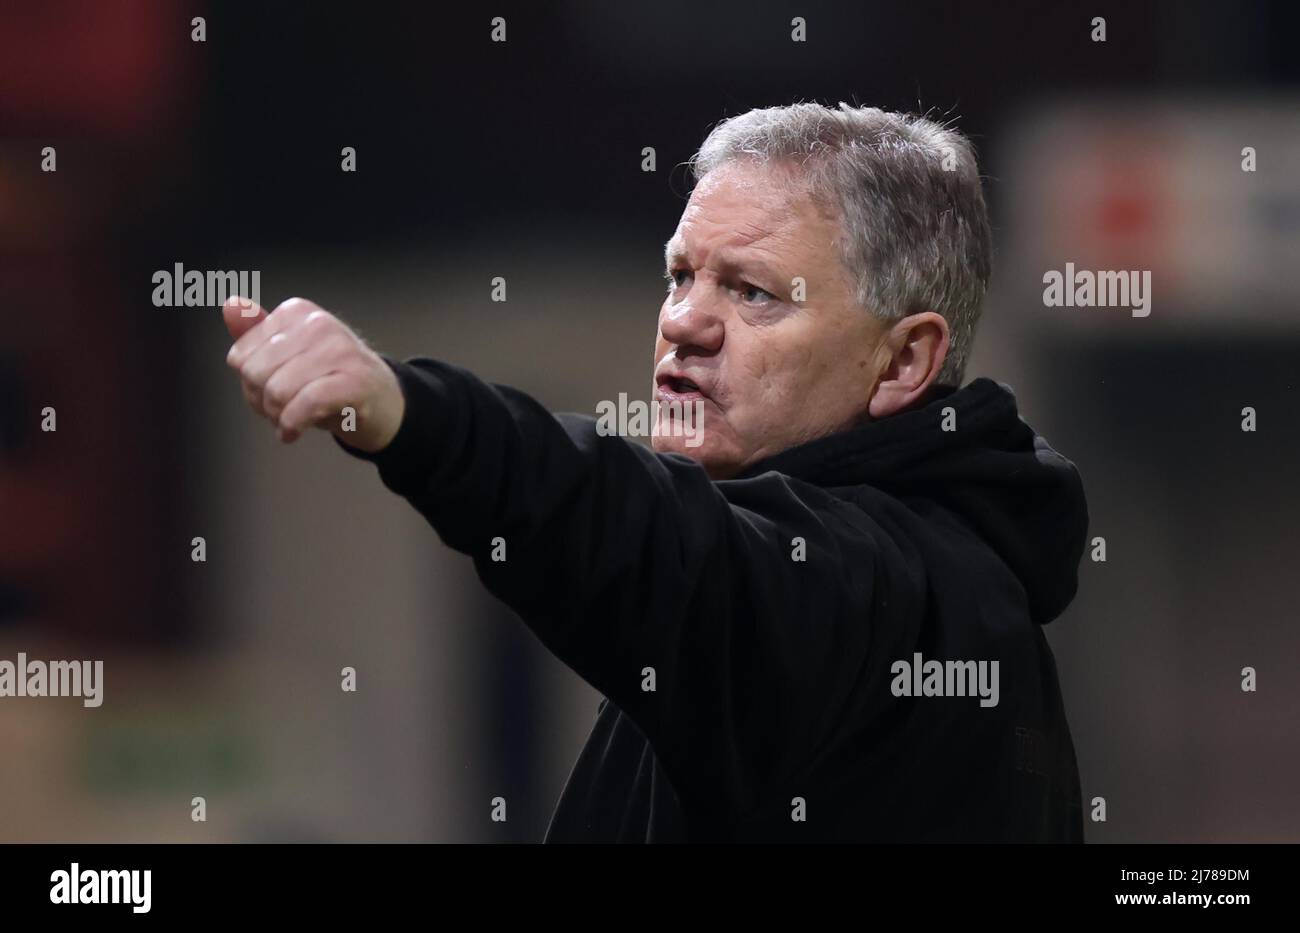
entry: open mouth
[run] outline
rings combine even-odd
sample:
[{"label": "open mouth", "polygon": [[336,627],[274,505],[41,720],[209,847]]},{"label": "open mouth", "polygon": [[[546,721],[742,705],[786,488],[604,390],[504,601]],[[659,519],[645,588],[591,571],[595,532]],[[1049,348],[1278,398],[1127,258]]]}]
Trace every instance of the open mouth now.
[{"label": "open mouth", "polygon": [[701,387],[688,378],[666,374],[657,378],[658,393],[661,397],[671,400],[689,401],[707,398]]}]

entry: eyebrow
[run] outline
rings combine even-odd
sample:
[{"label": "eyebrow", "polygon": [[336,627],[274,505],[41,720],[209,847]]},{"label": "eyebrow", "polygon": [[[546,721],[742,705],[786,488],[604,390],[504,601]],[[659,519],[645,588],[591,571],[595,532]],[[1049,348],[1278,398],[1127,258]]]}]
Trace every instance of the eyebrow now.
[{"label": "eyebrow", "polygon": [[685,251],[677,236],[673,236],[665,243],[664,254],[664,260],[665,268],[670,269],[674,261],[685,256]]},{"label": "eyebrow", "polygon": [[[724,248],[719,251],[720,265],[733,270],[745,267],[753,268],[771,277],[776,282],[785,282],[788,278],[777,267],[766,261],[752,256],[740,257],[736,256],[733,248]],[[671,269],[675,261],[686,258],[688,252],[676,236],[666,242],[664,251],[665,269]]]}]

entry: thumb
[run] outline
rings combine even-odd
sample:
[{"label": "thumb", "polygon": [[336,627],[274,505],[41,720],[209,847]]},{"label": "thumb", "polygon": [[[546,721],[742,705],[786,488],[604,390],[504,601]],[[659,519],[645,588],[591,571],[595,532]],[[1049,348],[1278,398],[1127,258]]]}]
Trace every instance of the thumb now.
[{"label": "thumb", "polygon": [[222,309],[224,322],[233,340],[237,340],[255,325],[266,319],[268,313],[255,302],[241,296],[230,296],[225,302]]}]

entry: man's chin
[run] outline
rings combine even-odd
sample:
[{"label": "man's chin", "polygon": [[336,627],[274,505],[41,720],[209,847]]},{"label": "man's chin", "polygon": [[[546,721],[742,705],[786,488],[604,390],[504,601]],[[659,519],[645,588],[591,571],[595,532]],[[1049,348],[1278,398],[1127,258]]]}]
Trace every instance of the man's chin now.
[{"label": "man's chin", "polygon": [[652,437],[652,449],[658,454],[678,454],[700,463],[712,479],[728,478],[738,472],[740,460],[729,446],[719,443],[715,439],[676,435],[659,435]]}]

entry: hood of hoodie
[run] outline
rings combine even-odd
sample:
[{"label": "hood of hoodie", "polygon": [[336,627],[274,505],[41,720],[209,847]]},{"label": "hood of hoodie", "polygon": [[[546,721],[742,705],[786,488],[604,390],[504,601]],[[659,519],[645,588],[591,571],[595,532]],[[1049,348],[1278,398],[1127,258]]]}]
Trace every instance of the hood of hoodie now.
[{"label": "hood of hoodie", "polygon": [[1020,417],[1013,390],[988,378],[978,378],[962,388],[938,387],[923,406],[784,451],[751,466],[740,478],[775,471],[825,487],[869,485],[899,497],[923,497],[935,501],[964,519],[1000,556],[1025,587],[1033,620],[1044,625],[1060,614],[1076,594],[1078,566],[1086,543],[1088,513],[1081,480],[1075,465],[1058,453]]}]

